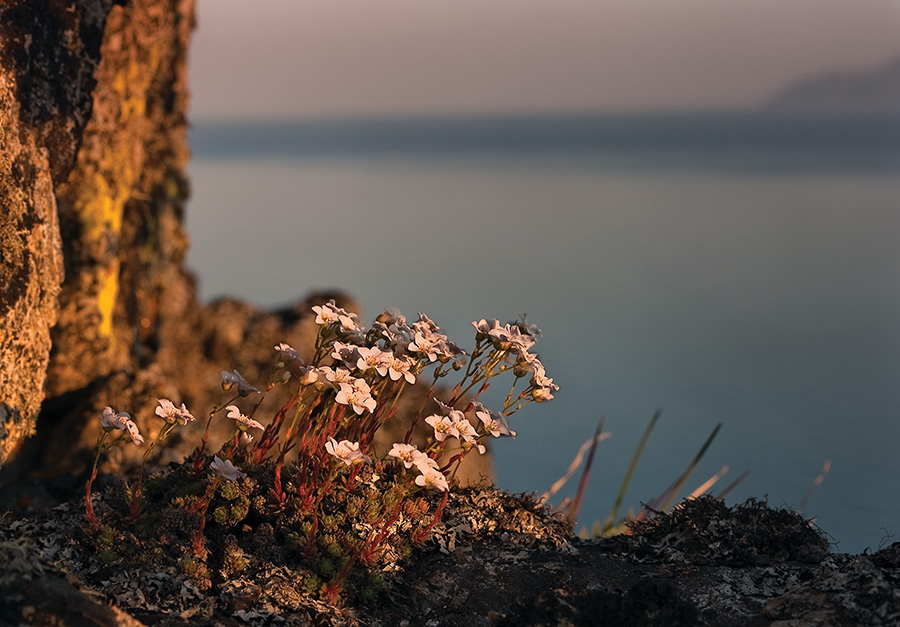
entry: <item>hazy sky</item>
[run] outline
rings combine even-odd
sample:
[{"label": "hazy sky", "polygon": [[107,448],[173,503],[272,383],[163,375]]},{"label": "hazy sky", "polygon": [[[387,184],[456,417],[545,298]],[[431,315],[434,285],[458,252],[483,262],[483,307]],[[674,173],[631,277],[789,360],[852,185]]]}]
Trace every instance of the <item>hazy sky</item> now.
[{"label": "hazy sky", "polygon": [[192,119],[421,114],[507,113],[732,108],[753,106],[790,81],[824,71],[866,69],[900,56],[900,0],[355,0],[198,0],[198,25],[191,51]]}]

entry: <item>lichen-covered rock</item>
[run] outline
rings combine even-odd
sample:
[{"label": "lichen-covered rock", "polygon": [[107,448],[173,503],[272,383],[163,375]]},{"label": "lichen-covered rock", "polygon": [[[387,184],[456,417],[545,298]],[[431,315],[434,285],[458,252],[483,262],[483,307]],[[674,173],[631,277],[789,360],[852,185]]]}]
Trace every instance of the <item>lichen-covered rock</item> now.
[{"label": "lichen-covered rock", "polygon": [[[897,625],[900,618],[900,570],[891,559],[892,552],[855,556],[829,554],[816,563],[795,561],[775,547],[804,542],[818,549],[823,538],[813,530],[803,540],[796,531],[810,525],[799,515],[754,501],[736,508],[718,507],[710,499],[685,503],[675,515],[660,515],[656,526],[636,526],[628,536],[589,542],[574,539],[570,526],[529,498],[485,488],[452,491],[442,518],[423,547],[402,554],[387,552],[370,579],[378,584],[365,593],[369,578],[359,576],[335,604],[320,598],[315,579],[288,537],[273,531],[280,523],[250,516],[235,526],[207,529],[209,554],[184,558],[185,518],[171,517],[152,527],[151,541],[135,537],[142,525],[113,522],[113,509],[123,507],[116,499],[103,495],[105,528],[89,537],[84,533],[82,508],[72,503],[24,520],[0,519],[0,598],[9,599],[0,619],[17,619],[28,606],[23,596],[9,597],[10,583],[20,585],[12,572],[40,579],[66,568],[76,587],[106,598],[133,617],[148,624],[193,625],[299,625],[487,627],[628,625],[789,626]],[[684,539],[707,527],[719,538],[749,538],[741,543],[754,559],[737,560],[696,543],[681,543],[677,561],[656,532],[663,529]],[[751,534],[778,520],[765,540]]]},{"label": "lichen-covered rock", "polygon": [[773,627],[822,627],[836,625],[894,626],[900,624],[900,571],[896,568],[885,568],[878,565],[869,556],[839,556],[826,561],[810,580],[767,602],[762,613],[773,622]]},{"label": "lichen-covered rock", "polygon": [[98,404],[135,385],[135,395],[164,379],[159,371],[173,372],[183,352],[201,352],[195,340],[199,313],[192,280],[182,266],[188,244],[182,221],[187,188],[184,170],[188,158],[186,53],[193,22],[193,0],[68,0],[0,0],[0,269],[0,404],[3,408],[0,436],[0,465],[15,449],[24,466],[42,463],[29,455],[47,448],[33,444],[23,454],[22,441],[34,432],[37,413],[46,395],[48,401],[42,419],[48,439],[63,437],[63,451],[78,452],[73,439]]},{"label": "lichen-covered rock", "polygon": [[54,187],[70,173],[92,105],[93,70],[99,58],[99,40],[109,3],[97,0],[62,3],[0,0],[0,409],[0,466],[32,431],[43,394],[50,344],[50,329],[58,317],[58,295],[63,277],[63,261]]},{"label": "lichen-covered rock", "polygon": [[73,171],[56,189],[67,274],[62,290],[60,319],[53,333],[54,346],[47,383],[48,397],[82,390],[119,370],[132,374],[154,362],[172,363],[176,340],[194,332],[191,323],[196,307],[192,282],[181,266],[188,246],[181,218],[188,189],[184,173],[188,157],[186,112],[187,104],[186,64],[187,44],[193,24],[193,0],[137,0],[112,7],[106,20],[92,95],[93,105]]}]

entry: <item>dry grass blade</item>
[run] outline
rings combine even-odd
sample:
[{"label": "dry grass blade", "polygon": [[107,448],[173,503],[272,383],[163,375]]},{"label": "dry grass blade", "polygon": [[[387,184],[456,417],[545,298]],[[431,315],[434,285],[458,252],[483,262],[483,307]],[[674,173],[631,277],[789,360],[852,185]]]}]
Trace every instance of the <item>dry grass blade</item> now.
[{"label": "dry grass blade", "polygon": [[684,472],[676,482],[674,487],[670,492],[666,500],[661,509],[665,512],[671,506],[680,491],[697,465],[700,461],[722,427],[722,423],[719,423],[708,438],[695,457]]},{"label": "dry grass blade", "polygon": [[604,535],[614,528],[618,513],[624,499],[627,489],[649,437],[653,430],[661,415],[661,410],[657,410],[646,428],[632,457],[624,478],[621,485],[612,509],[602,526],[602,532]]},{"label": "dry grass blade", "polygon": [[686,499],[690,500],[694,499],[704,494],[724,476],[728,472],[729,468],[726,464],[713,476],[693,491]]},{"label": "dry grass blade", "polygon": [[744,471],[739,477],[725,488],[722,492],[718,494],[716,498],[722,500],[736,487],[749,475],[749,471]]},{"label": "dry grass blade", "polygon": [[[539,503],[545,503],[561,489],[575,473],[580,466],[585,455],[592,446],[596,446],[599,442],[611,437],[612,433],[604,433],[600,434],[596,434],[583,443],[564,475],[553,484],[550,489],[539,497]],[[556,508],[562,510],[569,500],[567,498],[567,502]]]},{"label": "dry grass blade", "polygon": [[605,418],[601,417],[599,421],[587,459],[584,466],[576,495],[574,500],[568,510],[566,516],[567,520],[573,524],[576,519],[586,487],[595,452],[600,439]]},{"label": "dry grass blade", "polygon": [[799,506],[796,511],[798,513],[802,513],[807,503],[816,489],[823,482],[830,470],[832,459],[827,459],[821,472],[814,481],[803,498]]}]

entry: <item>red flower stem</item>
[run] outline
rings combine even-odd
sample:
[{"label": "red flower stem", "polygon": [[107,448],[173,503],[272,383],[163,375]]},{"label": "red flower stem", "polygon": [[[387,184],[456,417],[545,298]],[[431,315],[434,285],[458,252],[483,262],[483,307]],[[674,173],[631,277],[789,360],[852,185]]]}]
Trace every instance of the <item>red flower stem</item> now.
[{"label": "red flower stem", "polygon": [[275,478],[274,482],[275,486],[271,491],[280,505],[283,505],[285,501],[285,496],[282,489],[281,474],[283,462],[283,454],[277,463],[275,469]]},{"label": "red flower stem", "polygon": [[433,519],[431,523],[421,531],[423,538],[429,534],[432,529],[439,521],[442,515],[443,510],[447,502],[449,494],[449,491],[445,491],[442,499],[435,511]]},{"label": "red flower stem", "polygon": [[[303,420],[300,422],[302,426],[302,430],[294,431],[293,424],[286,435],[285,440],[287,444],[291,443],[299,434],[300,438],[300,446],[302,451],[303,443],[307,435],[315,425],[315,422],[312,418],[312,414],[316,407],[320,405],[322,400],[318,394],[306,411]],[[299,414],[295,419],[295,421],[299,420]]]},{"label": "red flower stem", "polygon": [[86,483],[85,492],[86,518],[92,529],[96,529],[99,525],[99,522],[95,514],[91,500],[91,493],[92,483],[97,475],[96,463],[89,480]]},{"label": "red flower stem", "polygon": [[271,423],[265,429],[262,435],[253,449],[253,459],[254,463],[259,464],[275,443],[285,418],[287,411],[290,410],[297,401],[299,397],[299,390],[289,400],[275,415]]},{"label": "red flower stem", "polygon": [[100,525],[95,513],[91,501],[92,483],[96,478],[99,459],[103,451],[106,450],[103,445],[109,433],[105,428],[97,443],[97,451],[92,468],[91,476],[86,483],[85,490],[86,518],[93,529]]},{"label": "red flower stem", "polygon": [[415,429],[423,417],[424,410],[427,404],[428,400],[432,398],[438,381],[439,377],[435,376],[428,391],[424,396],[421,404],[415,416],[412,421],[409,429],[406,434],[404,441],[405,444],[409,444]]},{"label": "red flower stem", "polygon": [[401,514],[401,509],[404,503],[401,498],[391,512],[390,519],[384,522],[380,528],[378,534],[368,545],[362,552],[362,559],[368,563],[373,556],[381,542],[385,539],[390,528],[399,518]]},{"label": "red flower stem", "polygon": [[361,470],[362,464],[358,463],[351,466],[350,472],[345,482],[345,488],[348,492],[354,488],[356,478]]},{"label": "red flower stem", "polygon": [[195,536],[193,544],[193,551],[194,555],[199,556],[203,554],[203,534],[206,522],[206,509],[201,514],[201,519],[199,528]]}]

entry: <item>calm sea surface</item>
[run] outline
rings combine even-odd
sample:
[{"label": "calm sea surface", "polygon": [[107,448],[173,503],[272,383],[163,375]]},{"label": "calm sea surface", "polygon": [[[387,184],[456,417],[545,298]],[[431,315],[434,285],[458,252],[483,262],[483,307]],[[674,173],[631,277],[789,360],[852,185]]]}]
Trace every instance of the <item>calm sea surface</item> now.
[{"label": "calm sea surface", "polygon": [[726,465],[731,469],[714,492],[747,470],[750,476],[728,497],[730,502],[767,495],[773,505],[798,506],[825,462],[832,459],[831,472],[805,508],[846,552],[876,547],[889,533],[900,537],[900,119],[777,118],[748,115],[684,116],[200,124],[193,129],[192,198],[187,219],[192,244],[188,264],[197,272],[205,299],[229,293],[265,305],[285,304],[316,288],[342,288],[360,299],[368,320],[386,306],[398,306],[410,317],[424,310],[462,346],[472,346],[470,321],[483,317],[510,319],[523,312],[545,332],[535,349],[561,389],[551,404],[529,406],[513,418],[518,438],[495,446],[498,484],[513,491],[543,491],[561,475],[602,414],[613,437],[599,445],[581,523],[606,516],[638,439],[656,408],[664,411],[625,500],[633,508],[659,494],[678,476],[719,421],[724,427],[687,486],[691,489]]}]

